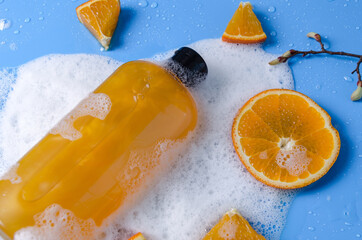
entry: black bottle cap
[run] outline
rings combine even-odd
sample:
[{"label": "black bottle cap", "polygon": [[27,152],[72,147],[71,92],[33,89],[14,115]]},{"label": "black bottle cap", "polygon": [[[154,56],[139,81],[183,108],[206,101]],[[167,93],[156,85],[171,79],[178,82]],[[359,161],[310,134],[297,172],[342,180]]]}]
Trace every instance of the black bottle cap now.
[{"label": "black bottle cap", "polygon": [[202,57],[194,50],[188,47],[182,47],[176,51],[173,57],[167,61],[167,68],[175,74],[181,81],[185,86],[190,87],[195,86],[204,80],[205,80],[208,73],[208,69],[206,63]]}]

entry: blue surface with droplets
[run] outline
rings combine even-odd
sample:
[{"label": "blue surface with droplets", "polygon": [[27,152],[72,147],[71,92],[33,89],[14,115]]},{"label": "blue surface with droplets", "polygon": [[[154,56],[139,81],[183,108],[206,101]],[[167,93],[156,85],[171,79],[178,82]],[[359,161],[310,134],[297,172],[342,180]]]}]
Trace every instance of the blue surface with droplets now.
[{"label": "blue surface with droplets", "polygon": [[[110,51],[101,51],[100,46],[90,33],[78,22],[74,8],[84,2],[83,0],[0,0],[0,19],[10,20],[10,27],[5,29],[0,28],[0,68],[17,66],[35,58],[52,53],[90,53],[103,55],[124,61],[149,57],[155,54],[179,47],[201,39],[220,37],[239,3],[231,0],[178,0],[121,0],[122,10]],[[309,96],[329,112],[337,129],[339,130],[342,144],[339,158],[330,171],[319,181],[301,190],[294,201],[289,212],[286,226],[282,234],[282,239],[337,239],[358,239],[362,237],[362,102],[350,102],[350,95],[356,87],[357,76],[350,73],[356,66],[356,59],[341,57],[321,57],[296,58],[289,62],[293,72],[297,90]],[[269,0],[250,0],[268,36],[263,48],[268,52],[280,54],[291,48],[307,50],[319,48],[318,44],[305,36],[309,31],[320,32],[329,50],[342,50],[362,54],[362,0],[308,0],[304,1],[290,0],[273,1]]]}]

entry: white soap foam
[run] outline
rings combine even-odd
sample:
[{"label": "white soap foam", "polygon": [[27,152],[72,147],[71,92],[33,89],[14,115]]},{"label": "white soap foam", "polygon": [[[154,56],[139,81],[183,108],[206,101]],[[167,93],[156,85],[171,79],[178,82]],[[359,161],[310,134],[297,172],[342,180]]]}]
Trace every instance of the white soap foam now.
[{"label": "white soap foam", "polygon": [[308,166],[312,160],[311,158],[308,158],[307,154],[307,150],[304,146],[298,145],[294,145],[291,150],[281,149],[276,156],[276,160],[279,167],[286,169],[291,175],[298,176],[307,170]]},{"label": "white soap foam", "polygon": [[54,135],[59,134],[64,138],[68,139],[72,141],[76,140],[82,137],[82,135],[73,125],[76,120],[81,117],[87,116],[91,116],[99,119],[104,120],[110,111],[112,106],[111,100],[107,94],[101,93],[92,93],[84,99],[68,114],[58,123],[49,132]]},{"label": "white soap foam", "polygon": [[71,211],[64,209],[58,204],[54,204],[49,206],[45,211],[34,216],[35,226],[24,228],[16,232],[14,239],[19,240],[42,240],[81,239],[89,239],[96,234],[96,230],[97,230],[95,222],[91,219],[84,220],[76,217]]},{"label": "white soap foam", "polygon": [[[198,105],[199,120],[194,139],[183,154],[176,156],[172,169],[152,191],[138,204],[127,212],[119,216],[113,224],[107,225],[103,235],[103,239],[126,239],[132,233],[141,231],[150,240],[157,239],[189,240],[200,239],[218,220],[224,213],[232,208],[237,208],[256,230],[268,239],[278,239],[285,222],[286,214],[294,194],[293,191],[280,190],[264,185],[253,178],[242,165],[233,148],[231,137],[231,125],[236,112],[250,97],[263,90],[273,88],[293,88],[293,78],[287,65],[268,66],[268,62],[277,56],[263,52],[259,45],[239,45],[225,43],[218,39],[199,41],[190,46],[202,55],[210,69],[207,79],[191,91]],[[20,67],[14,88],[10,94],[4,110],[1,114],[0,149],[4,150],[1,162],[7,163],[2,165],[2,170],[14,163],[51,128],[54,124],[91,91],[117,67],[119,63],[100,57],[85,55],[55,55],[35,60]],[[173,51],[155,57],[156,60],[162,60],[172,55]]]},{"label": "white soap foam", "polygon": [[17,184],[22,182],[22,178],[18,175],[17,174],[17,170],[19,165],[18,163],[14,165],[5,173],[5,174],[0,177],[0,181],[3,180],[8,180],[13,184]]},{"label": "white soap foam", "polygon": [[[0,93],[0,101],[5,102],[1,99],[7,98],[4,108],[0,113],[0,175],[4,174],[5,170],[14,164],[52,128],[64,116],[68,113],[83,99],[109,76],[121,63],[109,58],[93,55],[80,54],[78,55],[51,55],[39,58],[26,64],[21,66],[16,70],[6,70],[0,72]],[[9,90],[13,89],[8,96],[7,95]]]}]

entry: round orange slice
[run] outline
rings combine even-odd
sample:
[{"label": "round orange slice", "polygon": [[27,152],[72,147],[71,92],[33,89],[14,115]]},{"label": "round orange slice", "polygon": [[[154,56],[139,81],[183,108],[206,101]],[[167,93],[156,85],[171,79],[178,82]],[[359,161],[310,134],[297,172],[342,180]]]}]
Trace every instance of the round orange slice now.
[{"label": "round orange slice", "polygon": [[133,236],[128,240],[146,240],[142,234],[143,233],[137,233],[137,234]]},{"label": "round orange slice", "polygon": [[260,22],[254,13],[252,9],[252,5],[248,2],[245,3],[241,2],[238,8],[234,14],[232,18],[228,24],[226,29],[222,36],[222,40],[226,42],[237,43],[257,43],[264,42],[267,37],[263,30]]},{"label": "round orange slice", "polygon": [[340,145],[339,135],[336,129],[332,126],[330,115],[308,97],[295,91],[282,89],[273,89],[259,93],[248,101],[239,111],[234,120],[232,131],[232,136],[235,149],[242,162],[250,173],[258,180],[270,186],[281,188],[290,189],[303,187],[314,182],[326,174],[336,160],[339,153]]},{"label": "round orange slice", "polygon": [[236,209],[232,209],[225,214],[219,221],[207,234],[203,239],[204,240],[262,240],[266,240],[263,236],[258,234],[250,225],[247,220],[244,219]]},{"label": "round orange slice", "polygon": [[112,37],[117,25],[120,12],[120,0],[91,0],[84,3],[76,8],[77,15],[79,20],[96,38],[106,50],[108,50]]}]

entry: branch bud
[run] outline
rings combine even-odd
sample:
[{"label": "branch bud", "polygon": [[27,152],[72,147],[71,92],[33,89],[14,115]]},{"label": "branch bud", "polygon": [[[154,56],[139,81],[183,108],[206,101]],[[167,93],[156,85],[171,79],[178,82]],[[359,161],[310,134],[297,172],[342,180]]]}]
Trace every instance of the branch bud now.
[{"label": "branch bud", "polygon": [[358,81],[357,85],[357,89],[352,93],[351,98],[352,101],[357,101],[362,98],[362,81]]},{"label": "branch bud", "polygon": [[318,41],[321,41],[321,36],[317,33],[313,32],[309,32],[307,35],[307,37],[312,38]]},{"label": "branch bud", "polygon": [[277,65],[281,63],[278,58],[276,59],[275,59],[269,62],[269,65]]},{"label": "branch bud", "polygon": [[292,56],[292,54],[290,50],[289,50],[283,54],[282,57],[288,58]]},{"label": "branch bud", "polygon": [[283,56],[282,56],[278,57],[279,58],[273,60],[269,62],[269,65],[275,65],[286,62],[287,60],[287,58]]}]

